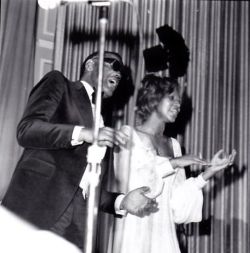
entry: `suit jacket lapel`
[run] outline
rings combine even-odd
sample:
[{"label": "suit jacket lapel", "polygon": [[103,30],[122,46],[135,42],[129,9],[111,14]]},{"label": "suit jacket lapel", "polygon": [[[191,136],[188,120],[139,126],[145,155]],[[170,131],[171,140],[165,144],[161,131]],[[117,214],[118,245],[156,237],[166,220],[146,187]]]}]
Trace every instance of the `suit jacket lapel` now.
[{"label": "suit jacket lapel", "polygon": [[73,84],[74,86],[75,87],[73,97],[74,95],[74,100],[80,112],[82,119],[84,122],[84,126],[87,127],[93,127],[93,114],[90,101],[87,93],[84,87],[80,81],[78,81]]}]

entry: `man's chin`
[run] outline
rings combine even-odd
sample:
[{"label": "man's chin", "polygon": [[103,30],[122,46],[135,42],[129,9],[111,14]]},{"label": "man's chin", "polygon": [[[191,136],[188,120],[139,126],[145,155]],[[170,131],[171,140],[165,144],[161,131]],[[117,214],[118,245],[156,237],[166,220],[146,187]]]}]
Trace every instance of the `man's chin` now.
[{"label": "man's chin", "polygon": [[108,98],[112,97],[112,96],[114,92],[115,91],[109,91],[111,90],[105,91],[104,89],[103,94],[103,98]]},{"label": "man's chin", "polygon": [[113,93],[107,93],[109,94],[105,93],[103,95],[103,99],[107,99],[111,97],[112,97]]}]

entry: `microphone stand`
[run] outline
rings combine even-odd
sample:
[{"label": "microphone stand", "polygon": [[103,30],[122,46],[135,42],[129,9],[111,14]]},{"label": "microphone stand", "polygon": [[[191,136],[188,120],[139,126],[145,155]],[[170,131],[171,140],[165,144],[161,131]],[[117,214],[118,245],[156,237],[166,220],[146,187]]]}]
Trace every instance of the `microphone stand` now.
[{"label": "microphone stand", "polygon": [[83,244],[84,253],[94,253],[96,237],[97,223],[99,196],[98,186],[100,181],[101,169],[101,163],[102,157],[98,157],[98,150],[99,148],[98,143],[99,125],[101,117],[102,88],[103,76],[104,53],[105,43],[105,32],[108,20],[108,6],[105,4],[100,1],[100,5],[99,23],[100,27],[99,44],[98,80],[97,92],[95,110],[94,133],[94,140],[92,145],[88,149],[87,159],[89,166],[89,192],[89,196],[87,199],[87,227],[86,232],[84,236],[84,246]]}]

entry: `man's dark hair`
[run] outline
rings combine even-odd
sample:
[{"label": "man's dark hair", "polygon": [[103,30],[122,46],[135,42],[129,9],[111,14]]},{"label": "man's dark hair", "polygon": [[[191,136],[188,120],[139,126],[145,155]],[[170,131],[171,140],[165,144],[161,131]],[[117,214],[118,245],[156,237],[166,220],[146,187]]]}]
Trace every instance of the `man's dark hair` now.
[{"label": "man's dark hair", "polygon": [[[114,59],[120,62],[120,63],[123,67],[123,64],[121,56],[117,53],[109,51],[105,51],[104,54],[104,60],[105,62],[105,58]],[[97,52],[93,52],[95,53],[90,54],[84,61],[81,66],[80,74],[80,78],[82,77],[85,71],[85,66],[87,61],[91,59],[99,60],[98,59],[98,55],[99,53]]]}]

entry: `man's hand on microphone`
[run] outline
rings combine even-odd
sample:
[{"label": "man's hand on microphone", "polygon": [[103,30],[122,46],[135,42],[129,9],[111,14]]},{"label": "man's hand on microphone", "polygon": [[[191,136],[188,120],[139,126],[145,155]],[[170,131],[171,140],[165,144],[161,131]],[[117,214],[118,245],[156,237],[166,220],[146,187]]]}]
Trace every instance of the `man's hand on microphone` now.
[{"label": "man's hand on microphone", "polygon": [[[121,131],[108,127],[103,127],[99,129],[98,141],[98,145],[102,146],[113,147],[114,145],[121,146],[125,146],[129,138],[126,134]],[[79,139],[79,141],[85,141],[83,142],[93,143],[94,138],[93,137],[93,129],[87,128],[82,128],[80,132]]]}]

